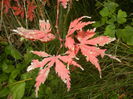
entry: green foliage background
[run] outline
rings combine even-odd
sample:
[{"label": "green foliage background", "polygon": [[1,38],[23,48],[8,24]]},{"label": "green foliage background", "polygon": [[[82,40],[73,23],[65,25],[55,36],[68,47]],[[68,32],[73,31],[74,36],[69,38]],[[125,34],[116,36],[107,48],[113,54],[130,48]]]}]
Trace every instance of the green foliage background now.
[{"label": "green foliage background", "polygon": [[[64,83],[57,77],[56,73],[52,70],[45,84],[41,85],[39,92],[39,99],[132,99],[133,95],[133,11],[132,13],[133,5],[133,0],[81,0],[77,1],[73,0],[72,7],[68,7],[68,9],[63,9],[61,6],[60,9],[61,10],[59,20],[60,18],[60,28],[61,34],[64,39],[70,22],[76,18],[86,15],[93,17],[91,20],[96,20],[96,23],[92,27],[97,27],[97,35],[105,35],[118,38],[115,42],[105,46],[108,50],[107,52],[117,56],[122,62],[120,63],[107,57],[99,60],[101,65],[103,78],[100,80],[98,72],[90,63],[85,63],[85,58],[79,55],[80,59],[79,63],[83,66],[85,70],[81,71],[80,69],[76,69],[71,71],[72,86],[69,92],[66,91],[66,87]],[[56,0],[49,0],[49,5],[45,5],[44,7],[40,6],[40,2],[36,1],[38,8],[42,8],[42,17],[40,14],[38,9],[36,9],[36,17],[33,22],[26,21],[26,19],[22,19],[13,15],[11,10],[9,15],[4,14],[0,16],[1,21],[0,38],[0,93],[0,99],[34,99],[35,97],[34,87],[36,75],[37,75],[38,71],[37,69],[30,72],[26,71],[27,67],[33,59],[40,58],[30,53],[31,50],[45,50],[52,54],[56,53],[59,46],[59,42],[55,40],[46,44],[43,44],[39,42],[34,42],[23,39],[18,36],[13,34],[12,30],[20,26],[31,28],[38,28],[38,20],[46,18],[50,20],[50,21],[54,28],[55,20],[56,8]],[[64,52],[65,49],[62,49],[59,53]],[[53,32],[55,31],[53,28]]]}]

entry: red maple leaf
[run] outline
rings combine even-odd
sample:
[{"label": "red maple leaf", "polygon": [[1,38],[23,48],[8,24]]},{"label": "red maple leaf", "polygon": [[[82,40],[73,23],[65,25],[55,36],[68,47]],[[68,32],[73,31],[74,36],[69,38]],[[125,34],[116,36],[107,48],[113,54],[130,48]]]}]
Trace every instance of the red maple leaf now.
[{"label": "red maple leaf", "polygon": [[28,3],[27,7],[28,9],[27,13],[27,17],[31,22],[35,16],[34,13],[34,11],[36,7],[34,4],[34,2],[27,1],[27,5]]},{"label": "red maple leaf", "polygon": [[12,7],[12,8],[14,11],[14,15],[17,16],[22,16],[20,17],[24,18],[25,10],[24,11],[24,6],[19,3],[19,1],[15,0],[17,2],[15,6]]},{"label": "red maple leaf", "polygon": [[55,37],[51,32],[51,29],[50,24],[48,20],[47,21],[43,20],[41,20],[39,21],[40,29],[41,30],[31,30],[23,28],[24,27],[17,28],[17,30],[13,30],[13,31],[18,33],[18,35],[22,36],[27,39],[35,41],[38,40],[42,42],[47,42],[52,40],[56,38]]},{"label": "red maple leaf", "polygon": [[34,2],[26,1],[27,3],[26,2],[27,10],[27,12],[25,7],[24,9],[24,6],[17,0],[15,0],[16,4],[17,5],[12,7],[12,8],[14,11],[14,15],[17,16],[22,16],[20,17],[24,18],[24,14],[26,13],[26,18],[30,20],[31,21],[34,19],[35,15],[34,16],[34,11],[36,7],[34,4]]},{"label": "red maple leaf", "polygon": [[[2,6],[1,5],[3,5],[4,11],[4,13],[8,13],[8,12],[11,7],[10,0],[4,0],[0,1],[0,3],[0,10]],[[2,4],[2,3],[3,3],[4,4]]]},{"label": "red maple leaf", "polygon": [[[35,60],[33,60],[31,64],[28,68],[27,71],[29,71],[36,68],[41,68],[41,69],[38,76],[37,75],[35,87],[36,87],[36,96],[38,96],[39,85],[40,87],[41,83],[44,83],[47,77],[51,67],[55,65],[55,70],[58,75],[65,84],[66,84],[69,92],[70,88],[70,84],[71,86],[70,80],[70,76],[69,65],[73,65],[82,69],[83,71],[83,68],[72,59],[74,58],[70,55],[65,55],[61,56],[61,55],[54,56],[50,55],[45,52],[35,51],[33,51],[33,53],[42,57],[46,57],[41,61]],[[67,63],[67,66],[63,64],[66,63]]]},{"label": "red maple leaf", "polygon": [[24,17],[24,12],[25,14],[23,7],[19,6],[20,7],[15,6],[11,8],[14,10],[14,14],[15,16],[19,16],[20,15],[23,19]]}]

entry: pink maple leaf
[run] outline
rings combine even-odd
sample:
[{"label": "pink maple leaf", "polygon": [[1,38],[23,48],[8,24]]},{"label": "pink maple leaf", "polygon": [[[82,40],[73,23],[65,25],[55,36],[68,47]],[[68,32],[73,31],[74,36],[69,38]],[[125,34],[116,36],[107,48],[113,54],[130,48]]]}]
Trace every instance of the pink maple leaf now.
[{"label": "pink maple leaf", "polygon": [[[101,76],[101,69],[97,58],[100,54],[101,57],[104,57],[104,55],[110,56],[107,54],[105,54],[106,49],[100,49],[97,45],[101,46],[105,46],[104,45],[109,43],[115,40],[116,39],[105,36],[100,36],[95,38],[89,39],[94,36],[95,32],[94,34],[94,30],[90,30],[90,31],[88,30],[87,32],[83,31],[78,32],[76,37],[80,43],[78,44],[76,45],[78,45],[80,49],[82,54],[85,56],[86,56],[86,60],[91,62],[98,70],[100,74],[100,78]],[[111,58],[118,60],[119,60],[118,58],[110,57]],[[83,33],[83,35],[80,34]]]},{"label": "pink maple leaf", "polygon": [[39,21],[40,29],[41,30],[32,30],[26,29],[22,27],[17,28],[17,30],[13,30],[13,31],[19,33],[17,34],[27,39],[35,41],[38,40],[42,42],[47,42],[52,40],[56,38],[55,37],[51,32],[50,24],[49,21],[41,20]]},{"label": "pink maple leaf", "polygon": [[[42,82],[43,84],[46,79],[48,75],[48,73],[51,67],[55,64],[55,70],[58,75],[64,83],[66,83],[68,90],[69,92],[70,88],[70,84],[71,86],[70,79],[71,81],[70,77],[70,73],[69,68],[66,67],[70,65],[73,65],[82,69],[83,71],[83,68],[77,63],[73,60],[73,56],[71,55],[70,54],[61,56],[61,55],[54,56],[50,55],[45,52],[35,51],[33,51],[33,53],[39,56],[45,57],[42,61],[34,60],[33,60],[31,64],[27,69],[27,71],[33,70],[33,69],[37,68],[41,68],[41,71],[39,73],[38,77],[37,77],[35,86],[36,88],[36,95],[38,95],[39,86],[40,86]],[[67,65],[67,66],[65,65],[63,64],[66,63]],[[45,69],[42,69],[43,68]]]},{"label": "pink maple leaf", "polygon": [[88,16],[83,16],[79,18],[74,20],[74,21],[71,22],[68,30],[67,37],[73,34],[75,31],[82,30],[82,28],[90,24],[94,23],[94,21],[82,22],[81,20],[84,18],[91,18]]},{"label": "pink maple leaf", "polygon": [[[76,54],[72,56],[76,56],[76,55],[78,52],[80,50],[83,56],[84,55],[86,58],[86,60],[91,62],[98,70],[100,74],[100,78],[101,76],[101,70],[98,60],[97,56],[98,58],[99,54],[101,57],[104,57],[105,55],[110,56],[108,57],[118,60],[116,61],[120,61],[119,59],[115,57],[108,54],[105,54],[106,49],[100,49],[97,45],[101,46],[105,46],[104,45],[109,43],[115,40],[115,38],[111,38],[107,36],[101,36],[93,38],[95,34],[95,30],[96,30],[95,28],[91,30],[83,31],[83,28],[87,25],[94,23],[95,22],[82,22],[81,19],[85,18],[89,18],[91,17],[84,16],[82,17],[81,17],[71,22],[69,28],[66,38],[65,45],[65,47],[72,51],[73,51],[73,55],[74,54]],[[74,40],[75,37],[78,41],[78,42]],[[77,34],[75,35],[72,33],[76,32]],[[77,52],[75,53],[74,52],[75,50]]]}]

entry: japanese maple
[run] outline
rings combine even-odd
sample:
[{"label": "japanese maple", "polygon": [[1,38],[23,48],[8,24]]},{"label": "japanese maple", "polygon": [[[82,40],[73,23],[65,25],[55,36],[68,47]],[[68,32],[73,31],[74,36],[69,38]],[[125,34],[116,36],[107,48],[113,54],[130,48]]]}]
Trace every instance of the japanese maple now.
[{"label": "japanese maple", "polygon": [[[65,41],[65,44],[62,46],[66,47],[67,50],[63,53],[58,53],[58,51],[56,55],[51,55],[47,53],[44,51],[32,51],[32,53],[37,55],[43,58],[41,62],[37,59],[32,60],[31,64],[27,69],[27,71],[30,71],[37,68],[41,68],[40,69],[39,73],[36,79],[36,85],[35,83],[36,91],[35,89],[36,95],[37,97],[38,95],[38,91],[41,84],[45,82],[47,78],[51,68],[54,67],[55,69],[55,71],[61,79],[67,86],[68,92],[70,89],[71,85],[70,80],[71,82],[70,75],[70,68],[68,67],[73,66],[78,67],[83,70],[84,70],[81,65],[80,65],[75,61],[78,59],[77,56],[78,52],[80,51],[82,55],[86,57],[86,60],[91,62],[98,70],[100,74],[100,78],[101,76],[101,69],[100,65],[98,61],[98,56],[101,56],[102,58],[106,55],[110,57],[111,58],[118,60],[116,61],[120,61],[119,59],[114,56],[113,56],[104,52],[108,49],[100,49],[100,46],[104,46],[104,45],[109,43],[115,40],[115,38],[111,38],[107,36],[101,36],[95,37],[95,28],[93,29],[89,29],[85,30],[84,27],[94,23],[94,21],[89,21],[85,22],[81,20],[85,18],[87,19],[91,17],[85,16],[83,16],[71,22],[69,27],[67,33],[65,40],[62,40],[62,41]],[[42,42],[43,43],[45,43],[54,39],[56,39],[60,40],[59,36],[61,37],[58,30],[57,31],[58,37],[52,34],[52,31],[51,26],[48,20],[40,20],[39,23],[39,30],[26,29],[22,27],[18,28],[15,30],[12,31],[19,33],[17,34],[27,39],[35,41],[38,40]],[[57,2],[62,4],[65,9],[69,0],[57,0]],[[57,23],[56,24],[57,27],[55,28],[58,29],[58,16],[56,19]]]}]

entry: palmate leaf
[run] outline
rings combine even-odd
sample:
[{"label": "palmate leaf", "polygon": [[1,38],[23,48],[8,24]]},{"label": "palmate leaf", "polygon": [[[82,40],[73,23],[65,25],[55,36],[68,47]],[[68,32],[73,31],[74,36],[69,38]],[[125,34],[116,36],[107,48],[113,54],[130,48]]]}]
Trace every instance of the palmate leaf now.
[{"label": "palmate leaf", "polygon": [[50,55],[45,52],[31,51],[35,54],[42,57],[46,57],[41,61],[35,60],[33,60],[31,64],[28,68],[27,71],[28,71],[32,70],[36,68],[40,68],[41,69],[38,76],[37,75],[35,87],[36,87],[36,96],[38,96],[39,85],[40,87],[41,83],[44,83],[47,77],[51,67],[54,66],[55,63],[55,70],[58,75],[64,83],[66,83],[68,90],[69,92],[70,88],[70,84],[71,86],[70,79],[70,72],[68,68],[63,64],[65,63],[68,65],[66,66],[73,65],[82,69],[83,71],[83,68],[73,60],[73,55],[72,57],[71,53],[63,56],[59,55],[55,56]]},{"label": "palmate leaf", "polygon": [[43,20],[41,20],[39,21],[40,29],[41,30],[32,30],[26,29],[22,27],[20,27],[15,30],[12,30],[17,33],[19,33],[17,34],[27,39],[35,41],[38,40],[42,42],[48,42],[56,38],[55,37],[51,32],[51,29],[50,24],[48,20],[47,21]]},{"label": "palmate leaf", "polygon": [[[72,51],[73,51],[77,50],[76,51],[75,55],[72,56],[76,56],[76,55],[78,52],[80,50],[83,56],[84,55],[86,58],[86,60],[91,62],[98,70],[100,74],[100,78],[101,76],[101,70],[97,57],[99,56],[104,57],[106,55],[110,57],[111,58],[115,59],[120,62],[120,60],[114,56],[107,54],[105,54],[106,49],[101,49],[97,46],[104,46],[104,45],[109,43],[115,40],[115,38],[111,38],[107,36],[100,36],[95,38],[91,38],[95,35],[95,30],[96,30],[95,28],[91,30],[83,31],[83,29],[86,25],[94,23],[95,22],[82,22],[81,19],[86,18],[90,18],[85,16],[84,16],[82,17],[81,17],[77,19],[72,22],[71,23],[69,27],[69,28],[66,38],[65,47]],[[79,41],[78,43],[73,39],[75,38]],[[78,34],[74,35],[74,33],[75,32]]]},{"label": "palmate leaf", "polygon": [[[115,40],[115,38],[111,38],[107,36],[100,36],[95,38],[89,39],[95,35],[93,34],[95,34],[93,30],[88,31],[90,30],[86,31],[88,32],[80,31],[81,32],[77,33],[77,36],[76,36],[80,43],[78,44],[77,44],[80,49],[82,54],[85,56],[86,56],[86,60],[91,62],[98,70],[100,74],[100,78],[101,76],[101,69],[99,64],[98,61],[97,57],[100,55],[102,57],[104,57],[106,55],[110,57],[110,58],[116,59],[116,60],[120,62],[120,60],[114,56],[111,57],[109,56],[111,56],[112,55],[105,54],[106,49],[100,49],[97,45],[101,46],[105,46],[104,45],[109,43]],[[82,34],[81,33],[84,33],[84,37],[83,34],[82,36],[78,34]]]},{"label": "palmate leaf", "polygon": [[118,13],[117,18],[117,22],[120,24],[122,24],[126,22],[127,21],[126,16],[127,18],[127,13],[125,11],[119,10]]}]

